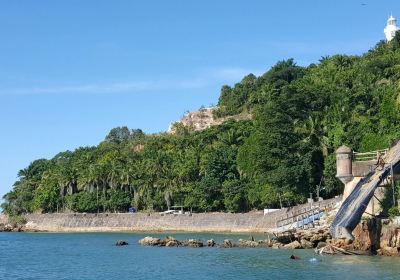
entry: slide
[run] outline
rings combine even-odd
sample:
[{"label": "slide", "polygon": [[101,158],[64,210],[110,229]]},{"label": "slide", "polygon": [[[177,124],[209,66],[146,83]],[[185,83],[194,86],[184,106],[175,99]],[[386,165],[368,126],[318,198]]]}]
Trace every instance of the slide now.
[{"label": "slide", "polygon": [[358,183],[350,195],[345,200],[342,204],[331,226],[331,231],[332,237],[336,239],[342,238],[354,240],[352,232],[360,221],[362,216],[366,209],[369,202],[373,196],[376,188],[380,185],[385,178],[391,174],[391,167],[395,168],[400,162],[400,141],[395,146],[390,149],[384,158],[385,164],[384,168],[378,167],[372,172]]}]

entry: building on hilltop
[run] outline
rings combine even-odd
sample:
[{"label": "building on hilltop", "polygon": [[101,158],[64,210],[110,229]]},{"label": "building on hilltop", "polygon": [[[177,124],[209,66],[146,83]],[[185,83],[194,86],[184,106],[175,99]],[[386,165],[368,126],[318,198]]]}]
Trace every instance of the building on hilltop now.
[{"label": "building on hilltop", "polygon": [[384,31],[386,38],[387,42],[391,41],[395,36],[396,31],[400,30],[400,27],[397,26],[397,21],[392,15],[388,18],[386,28],[385,26]]}]

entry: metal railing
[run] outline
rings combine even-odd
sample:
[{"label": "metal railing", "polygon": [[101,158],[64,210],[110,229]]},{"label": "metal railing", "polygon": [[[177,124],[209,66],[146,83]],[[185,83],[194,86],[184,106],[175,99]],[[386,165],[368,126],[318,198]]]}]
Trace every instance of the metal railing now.
[{"label": "metal railing", "polygon": [[353,160],[356,161],[364,161],[377,160],[380,153],[381,156],[385,156],[389,150],[390,149],[381,149],[383,150],[379,150],[368,152],[353,152]]},{"label": "metal railing", "polygon": [[277,218],[276,223],[276,228],[288,228],[292,226],[296,228],[300,227],[304,227],[306,225],[315,221],[317,216],[318,221],[321,216],[320,214],[324,212],[326,209],[330,209],[334,207],[337,201],[333,201],[327,201],[315,202],[295,211],[290,212]]}]

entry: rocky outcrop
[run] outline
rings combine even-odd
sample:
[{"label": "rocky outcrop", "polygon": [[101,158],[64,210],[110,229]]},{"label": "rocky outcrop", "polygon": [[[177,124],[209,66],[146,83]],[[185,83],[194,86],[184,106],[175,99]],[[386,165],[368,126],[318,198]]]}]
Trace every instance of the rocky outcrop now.
[{"label": "rocky outcrop", "polygon": [[292,242],[283,246],[284,249],[302,249],[302,246],[300,242],[296,240]]},{"label": "rocky outcrop", "polygon": [[244,247],[249,248],[262,247],[259,245],[264,244],[262,241],[248,240],[239,239],[237,244],[235,244],[235,247]]},{"label": "rocky outcrop", "polygon": [[208,240],[207,241],[207,246],[210,247],[214,247],[216,244],[216,242],[212,239]]},{"label": "rocky outcrop", "polygon": [[[399,256],[400,240],[400,225],[389,224],[388,220],[382,220],[378,218],[373,218],[361,222],[353,231],[354,240],[344,239],[327,240],[326,246],[330,248],[324,251],[333,252],[359,254],[374,254],[386,256]],[[322,250],[322,245],[318,245],[318,250]]]},{"label": "rocky outcrop", "polygon": [[124,246],[128,245],[128,242],[127,242],[123,240],[118,240],[115,245],[118,246]]},{"label": "rocky outcrop", "polygon": [[[0,232],[23,232],[27,231],[24,225],[12,224],[9,223],[5,224],[1,223],[3,224],[0,224]],[[35,232],[37,231],[32,231]]]},{"label": "rocky outcrop", "polygon": [[200,131],[215,125],[219,125],[226,121],[231,119],[239,121],[240,120],[251,120],[252,117],[251,114],[244,112],[238,115],[223,117],[219,118],[215,118],[213,113],[215,109],[213,108],[201,108],[197,111],[191,112],[187,112],[180,120],[170,125],[167,131],[169,133],[175,133],[177,126],[181,125],[185,127],[189,127],[196,131]]},{"label": "rocky outcrop", "polygon": [[139,240],[139,244],[143,246],[162,246],[164,244],[165,246],[165,242],[161,242],[163,241],[159,238],[156,238],[147,236],[147,237],[144,238]]},{"label": "rocky outcrop", "polygon": [[170,236],[169,236],[165,238],[165,246],[168,247],[177,247],[182,245],[182,243],[176,239]]},{"label": "rocky outcrop", "polygon": [[232,248],[233,246],[232,242],[229,240],[227,239],[226,238],[220,246],[220,248]]},{"label": "rocky outcrop", "polygon": [[197,248],[199,247],[203,247],[204,243],[199,240],[193,239],[188,239],[190,240],[182,241],[182,246],[193,247]]},{"label": "rocky outcrop", "polygon": [[139,244],[143,246],[149,246],[170,247],[180,247],[178,246],[187,247],[203,247],[204,245],[202,241],[196,239],[192,239],[181,241],[178,240],[173,237],[169,236],[163,239],[151,237],[148,236],[144,238],[139,240]]}]

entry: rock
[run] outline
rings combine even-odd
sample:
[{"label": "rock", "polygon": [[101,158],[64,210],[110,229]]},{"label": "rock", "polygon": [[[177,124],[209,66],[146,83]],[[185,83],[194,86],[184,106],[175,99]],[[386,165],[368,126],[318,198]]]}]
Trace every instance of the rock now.
[{"label": "rock", "polygon": [[212,239],[208,240],[207,241],[207,246],[210,247],[214,247],[216,244],[214,240]]},{"label": "rock", "polygon": [[327,246],[327,243],[326,242],[322,242],[322,241],[318,243],[316,248],[319,249],[320,249]]},{"label": "rock", "polygon": [[259,247],[272,247],[272,240],[260,240],[258,241]]},{"label": "rock", "polygon": [[319,233],[318,234],[314,234],[310,239],[309,241],[315,244],[317,244],[322,241],[325,242],[327,238],[327,236],[323,234]]},{"label": "rock", "polygon": [[237,247],[250,247],[254,248],[255,247],[259,247],[259,242],[252,240],[247,240],[239,239],[238,244],[235,244],[232,246]]},{"label": "rock", "polygon": [[388,256],[398,256],[398,249],[393,247],[389,247],[387,246],[377,250],[377,252],[379,255]]},{"label": "rock", "polygon": [[222,244],[219,246],[222,248],[232,248],[233,246],[231,241],[227,239],[225,240],[224,240]]},{"label": "rock", "polygon": [[118,246],[123,246],[128,245],[128,242],[127,242],[123,240],[118,240],[115,245]]},{"label": "rock", "polygon": [[166,242],[165,246],[168,247],[176,247],[180,246],[180,242],[177,240],[170,240]]},{"label": "rock", "polygon": [[292,242],[292,240],[296,239],[295,238],[294,235],[281,235],[283,236],[278,236],[276,239],[279,243],[288,244]]},{"label": "rock", "polygon": [[274,249],[279,249],[283,247],[285,245],[279,242],[276,242],[272,244],[271,248]]},{"label": "rock", "polygon": [[157,238],[155,238],[147,236],[148,237],[142,238],[144,239],[139,240],[139,244],[143,246],[161,246],[162,244],[161,239]]},{"label": "rock", "polygon": [[299,243],[296,239],[296,241],[294,241],[290,243],[283,246],[284,249],[301,249],[302,247],[300,243],[300,241]]},{"label": "rock", "polygon": [[4,227],[4,232],[12,232],[14,228],[11,224],[6,224]]},{"label": "rock", "polygon": [[302,248],[305,249],[310,249],[314,248],[314,244],[311,242],[305,239],[301,239],[300,242]]},{"label": "rock", "polygon": [[199,240],[194,239],[190,239],[186,241],[183,241],[182,244],[183,246],[192,247],[203,247],[203,242],[202,242]]},{"label": "rock", "polygon": [[161,242],[167,247],[177,247],[181,245],[181,242],[174,238],[175,237],[168,236]]}]

